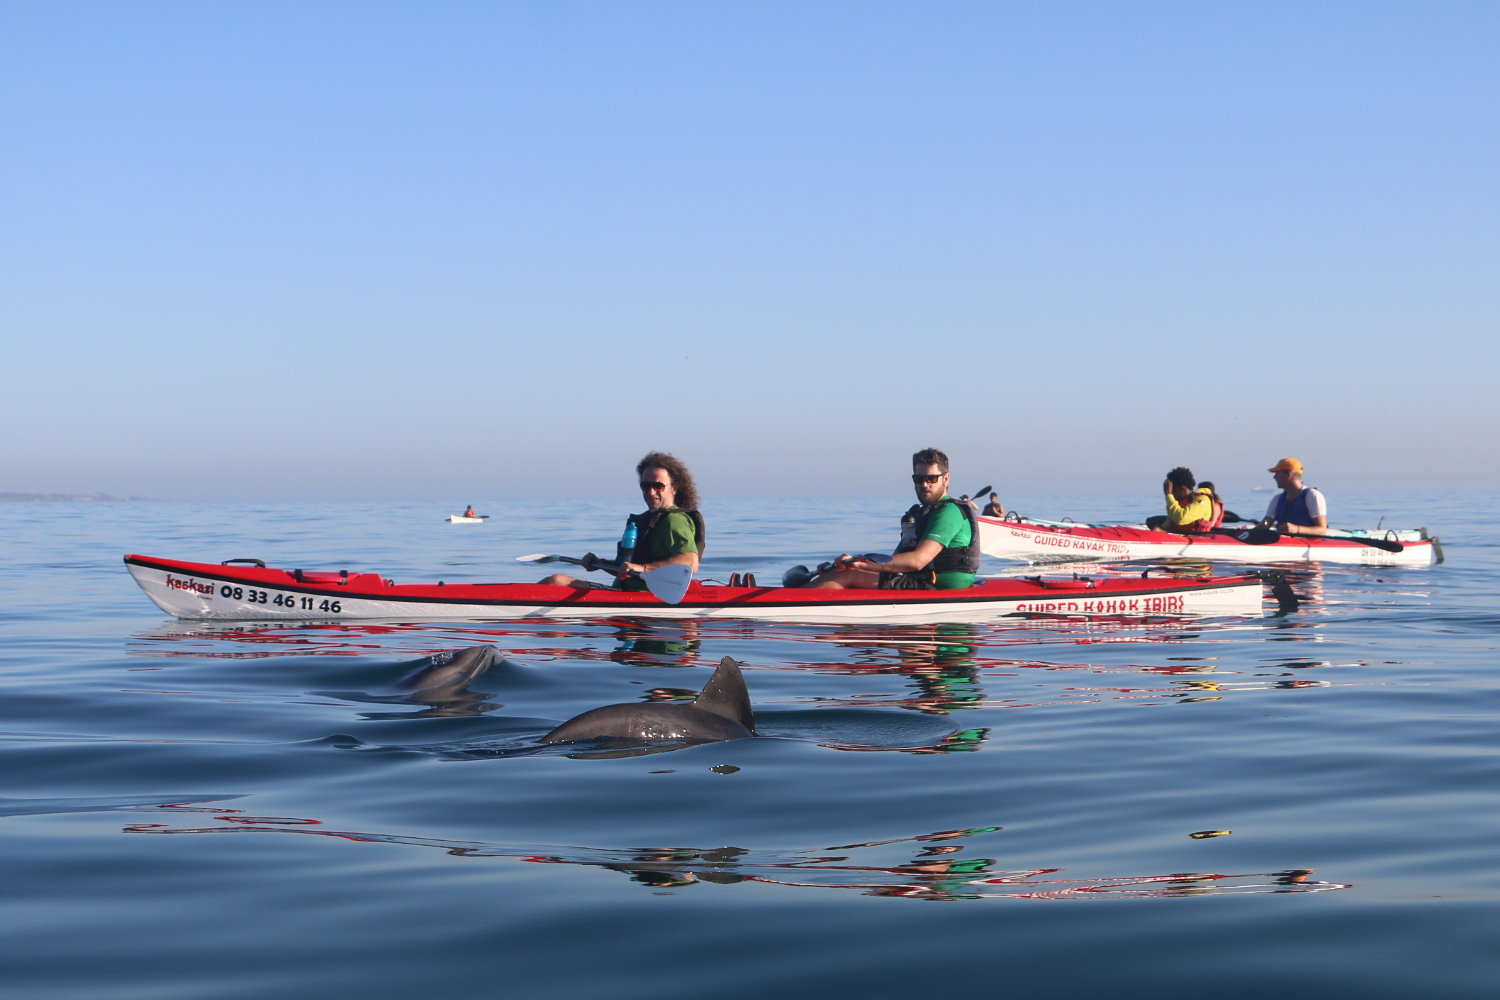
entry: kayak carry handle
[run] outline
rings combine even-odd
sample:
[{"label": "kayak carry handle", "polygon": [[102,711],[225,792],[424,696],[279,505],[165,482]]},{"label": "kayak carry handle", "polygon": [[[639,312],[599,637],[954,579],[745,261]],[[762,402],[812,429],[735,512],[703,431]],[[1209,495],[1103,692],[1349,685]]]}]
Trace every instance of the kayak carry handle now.
[{"label": "kayak carry handle", "polygon": [[254,558],[238,558],[234,559],[229,559],[222,561],[221,565],[228,565],[240,563],[249,564],[263,569],[266,568],[266,563],[262,560]]}]

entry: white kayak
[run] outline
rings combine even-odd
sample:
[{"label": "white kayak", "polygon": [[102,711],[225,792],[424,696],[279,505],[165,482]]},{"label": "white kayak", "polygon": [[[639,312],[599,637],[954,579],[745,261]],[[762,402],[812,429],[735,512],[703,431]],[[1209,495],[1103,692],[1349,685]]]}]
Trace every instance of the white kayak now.
[{"label": "white kayak", "polygon": [[1429,537],[1426,529],[1338,530],[1339,538],[1284,536],[1270,544],[1251,544],[1238,538],[1233,527],[1208,535],[1185,535],[1149,529],[1142,525],[1096,524],[1050,521],[1013,515],[1007,519],[978,517],[983,554],[1034,564],[1092,561],[1120,561],[1159,558],[1188,558],[1254,563],[1317,562],[1377,566],[1430,566],[1444,561],[1439,538]]},{"label": "white kayak", "polygon": [[469,517],[462,515],[451,515],[447,518],[450,523],[461,524],[482,524],[484,520],[488,518],[488,515]]}]

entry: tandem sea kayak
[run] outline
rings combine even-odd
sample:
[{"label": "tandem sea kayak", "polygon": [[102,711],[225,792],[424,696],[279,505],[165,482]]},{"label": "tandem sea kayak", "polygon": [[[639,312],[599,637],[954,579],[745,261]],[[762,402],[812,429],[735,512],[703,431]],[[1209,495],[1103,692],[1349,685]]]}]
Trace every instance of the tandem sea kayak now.
[{"label": "tandem sea kayak", "polygon": [[[981,548],[985,555],[1035,564],[1173,558],[1190,558],[1254,563],[1319,562],[1375,566],[1430,566],[1444,561],[1439,538],[1428,536],[1426,529],[1371,531],[1339,531],[1350,538],[1283,537],[1271,544],[1252,544],[1238,540],[1229,528],[1220,533],[1192,536],[1148,529],[1143,526],[1074,523],[1025,518],[1002,519],[979,516]],[[1361,537],[1399,545],[1401,551],[1394,552],[1359,541]]]},{"label": "tandem sea kayak", "polygon": [[309,572],[265,567],[259,560],[233,560],[237,565],[192,562],[128,554],[124,561],[134,579],[160,609],[179,618],[200,620],[469,619],[625,616],[687,618],[744,618],[802,622],[883,620],[980,621],[1015,615],[1052,615],[1099,618],[1263,614],[1263,581],[1257,576],[1186,579],[1159,577],[1041,579],[990,578],[969,589],[944,591],[825,590],[773,587],[732,587],[692,582],[682,602],[670,606],[650,593],[512,583],[398,584],[372,572]]}]

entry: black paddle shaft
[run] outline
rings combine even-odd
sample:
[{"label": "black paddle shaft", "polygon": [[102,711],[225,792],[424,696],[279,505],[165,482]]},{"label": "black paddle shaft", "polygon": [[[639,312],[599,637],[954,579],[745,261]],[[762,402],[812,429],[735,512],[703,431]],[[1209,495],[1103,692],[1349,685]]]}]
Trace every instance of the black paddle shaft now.
[{"label": "black paddle shaft", "polygon": [[1393,553],[1401,553],[1405,546],[1399,542],[1388,540],[1339,535],[1307,536],[1284,536],[1274,529],[1266,527],[1257,527],[1242,531],[1230,529],[1217,529],[1221,533],[1229,535],[1246,544],[1255,545],[1275,544],[1283,537],[1297,538],[1301,537],[1348,541],[1376,548]]}]

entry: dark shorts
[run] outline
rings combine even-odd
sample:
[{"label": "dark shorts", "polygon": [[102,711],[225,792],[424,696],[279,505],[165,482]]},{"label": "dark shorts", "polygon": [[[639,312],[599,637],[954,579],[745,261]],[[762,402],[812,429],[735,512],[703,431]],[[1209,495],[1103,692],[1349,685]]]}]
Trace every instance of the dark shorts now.
[{"label": "dark shorts", "polygon": [[937,590],[936,574],[930,570],[908,573],[880,573],[878,589],[885,590]]}]

